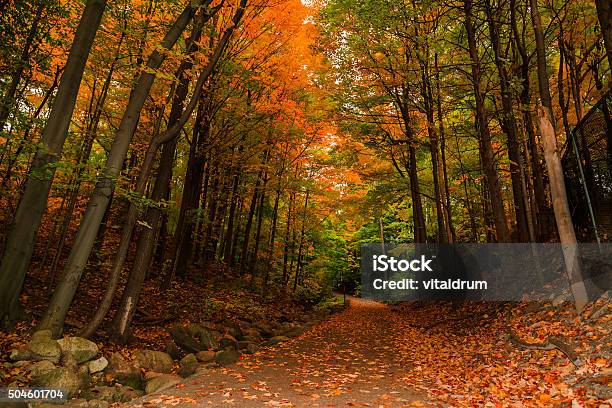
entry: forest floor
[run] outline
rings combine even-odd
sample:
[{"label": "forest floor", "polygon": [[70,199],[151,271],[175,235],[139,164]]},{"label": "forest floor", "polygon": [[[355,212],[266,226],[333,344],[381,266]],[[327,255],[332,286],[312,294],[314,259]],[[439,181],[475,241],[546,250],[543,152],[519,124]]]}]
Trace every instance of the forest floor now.
[{"label": "forest floor", "polygon": [[[199,369],[198,373],[174,387],[132,402],[143,407],[168,406],[289,406],[302,407],[365,406],[532,407],[610,407],[612,399],[612,313],[610,298],[604,296],[578,317],[570,302],[516,303],[461,303],[437,302],[388,305],[351,298],[351,307],[308,329],[300,336],[272,347],[262,347],[253,355],[245,354],[235,366]],[[155,279],[147,281],[133,328],[134,340],[126,346],[115,345],[103,334],[94,339],[105,356],[117,350],[128,354],[139,348],[162,350],[170,336],[165,329],[174,324],[212,322],[246,318],[269,321],[298,320],[311,313],[286,297],[259,295],[248,290],[248,282],[238,279],[221,285],[202,276],[202,282],[177,281],[161,296]],[[47,279],[43,272],[29,276],[21,301],[34,319],[19,324],[14,332],[0,334],[0,363],[7,361],[9,352],[27,343],[36,321],[48,301]],[[90,299],[99,299],[105,287],[105,276],[93,267],[83,280],[68,317],[67,333],[74,334],[96,310]],[[577,354],[571,360],[557,349],[537,350],[520,347],[516,342],[546,344],[553,336],[561,339]],[[24,368],[0,371],[0,384],[7,384],[24,375]]]},{"label": "forest floor", "polygon": [[[610,301],[596,321],[578,320],[568,303],[555,308],[539,304],[465,304],[458,306],[442,303],[388,305],[351,298],[351,307],[287,342],[242,358],[236,366],[228,368],[203,369],[174,388],[132,402],[130,406],[142,407],[165,406],[270,406],[301,407],[372,406],[376,407],[477,406],[609,407],[612,381],[610,363]],[[522,349],[512,342],[507,329],[509,320],[514,334],[526,342],[543,342],[552,334],[563,337],[578,354],[577,367],[559,350],[538,350]]]},{"label": "forest floor", "polygon": [[400,323],[388,307],[379,303],[351,298],[351,307],[307,331],[299,337],[250,356],[245,356],[235,367],[204,370],[186,380],[183,386],[147,396],[141,401],[132,401],[129,406],[136,407],[169,406],[217,406],[232,405],[242,407],[277,406],[294,407],[369,406],[426,406],[427,394],[424,389],[412,386],[405,379],[413,367],[396,354],[396,341],[405,337],[406,325]]}]

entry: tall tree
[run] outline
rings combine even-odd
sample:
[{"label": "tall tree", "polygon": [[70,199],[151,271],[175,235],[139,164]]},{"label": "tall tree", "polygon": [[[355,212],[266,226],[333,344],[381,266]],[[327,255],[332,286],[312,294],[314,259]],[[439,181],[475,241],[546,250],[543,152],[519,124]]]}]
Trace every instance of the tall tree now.
[{"label": "tall tree", "polygon": [[486,178],[487,185],[490,195],[490,202],[495,227],[496,239],[499,242],[510,242],[510,236],[507,224],[501,191],[497,174],[488,121],[488,116],[486,111],[484,95],[482,88],[480,57],[478,53],[475,27],[473,2],[470,0],[464,0],[465,25],[468,39],[468,46],[471,62],[471,81],[473,85],[478,132],[480,136],[480,152],[482,164]]},{"label": "tall tree", "polygon": [[606,50],[609,67],[612,67],[612,1],[608,0],[595,0],[599,22],[601,27],[602,34]]},{"label": "tall tree", "polygon": [[155,70],[160,67],[168,54],[159,50],[169,50],[174,46],[191,20],[195,11],[194,7],[190,3],[178,17],[161,42],[160,49],[153,52],[149,58],[146,65],[147,69],[141,73],[131,93],[118,130],[115,136],[104,171],[93,192],[82,220],[61,280],[56,289],[49,305],[39,324],[40,328],[51,329],[55,337],[61,335],[65,318],[79,283],[81,276],[91,252],[103,217],[106,211],[115,184],[139,120],[141,112],[155,79]]},{"label": "tall tree", "polygon": [[41,137],[40,147],[37,151],[31,165],[27,182],[8,236],[5,249],[0,266],[0,317],[5,325],[19,316],[18,299],[32,255],[36,235],[45,209],[55,170],[55,166],[61,155],[74,109],[79,88],[87,60],[107,2],[106,0],[88,0],[80,20],[70,51],[52,108]]}]

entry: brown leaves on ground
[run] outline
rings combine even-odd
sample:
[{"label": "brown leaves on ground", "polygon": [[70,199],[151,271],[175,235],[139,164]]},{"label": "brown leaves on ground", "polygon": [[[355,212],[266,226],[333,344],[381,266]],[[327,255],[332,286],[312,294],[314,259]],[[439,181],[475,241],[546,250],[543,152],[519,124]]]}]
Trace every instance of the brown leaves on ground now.
[{"label": "brown leaves on ground", "polygon": [[[542,343],[551,335],[562,337],[574,346],[583,363],[578,369],[558,350],[534,350],[520,349],[509,340],[504,312],[508,304],[493,305],[489,304],[467,303],[455,310],[451,304],[434,303],[417,307],[410,305],[398,306],[394,324],[404,324],[406,336],[396,344],[402,359],[413,366],[404,378],[408,383],[427,388],[431,396],[456,406],[556,406],[593,407],[606,406],[606,399],[610,397],[610,361],[601,354],[610,348],[610,314],[594,322],[579,320],[569,304],[561,308],[535,304],[519,304],[512,309],[511,329],[525,342]],[[445,316],[463,316],[462,320],[451,320],[427,329],[433,322],[445,320]],[[596,386],[597,378],[603,378],[607,389]]]},{"label": "brown leaves on ground", "polygon": [[[554,309],[544,304],[465,303],[457,306],[441,302],[387,306],[354,298],[350,309],[307,331],[299,337],[244,358],[236,367],[208,371],[184,387],[167,393],[175,396],[194,397],[200,405],[222,404],[246,407],[264,406],[311,407],[346,406],[356,407],[435,406],[474,407],[606,407],[610,383],[610,362],[604,353],[609,350],[610,316],[605,314],[595,321],[577,320],[570,304]],[[559,350],[521,350],[509,340],[504,312],[512,307],[511,329],[524,340],[542,340],[550,335],[562,336],[575,347],[584,362],[578,369]]]}]

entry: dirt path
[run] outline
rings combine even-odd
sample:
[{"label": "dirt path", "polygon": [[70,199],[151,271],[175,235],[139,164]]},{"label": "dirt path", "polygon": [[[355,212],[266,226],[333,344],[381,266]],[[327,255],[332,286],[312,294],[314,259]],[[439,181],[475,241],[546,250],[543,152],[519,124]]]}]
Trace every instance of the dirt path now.
[{"label": "dirt path", "polygon": [[405,328],[397,325],[389,308],[377,303],[353,299],[350,308],[322,323],[306,331],[300,336],[271,348],[265,348],[255,355],[245,357],[234,367],[202,370],[179,386],[146,396],[142,400],[130,402],[130,406],[142,407],[155,406],[219,406],[258,407],[263,406],[314,407],[367,406],[379,407],[412,406],[416,407],[433,406],[425,402],[425,393],[407,385],[404,380],[411,367],[396,354],[395,342],[403,337]]}]

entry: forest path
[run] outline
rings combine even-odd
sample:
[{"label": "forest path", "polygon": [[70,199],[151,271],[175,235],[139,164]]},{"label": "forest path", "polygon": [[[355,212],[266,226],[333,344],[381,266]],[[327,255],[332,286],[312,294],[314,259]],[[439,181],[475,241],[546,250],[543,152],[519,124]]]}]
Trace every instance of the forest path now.
[{"label": "forest path", "polygon": [[417,407],[434,406],[425,402],[425,393],[407,385],[404,380],[411,368],[396,352],[395,343],[406,335],[406,327],[388,307],[378,303],[351,298],[351,307],[306,331],[300,336],[271,348],[265,348],[253,356],[246,355],[236,366],[201,371],[185,380],[183,385],[149,395],[138,401],[131,401],[130,406],[143,407],[162,406],[225,406],[248,407],[274,406],[289,407],[330,407],[363,406],[383,407],[413,406]]}]

